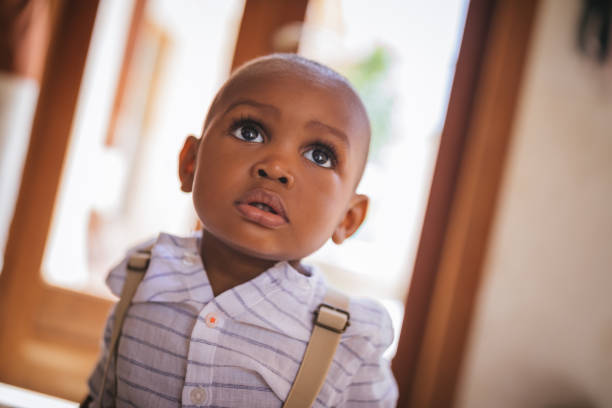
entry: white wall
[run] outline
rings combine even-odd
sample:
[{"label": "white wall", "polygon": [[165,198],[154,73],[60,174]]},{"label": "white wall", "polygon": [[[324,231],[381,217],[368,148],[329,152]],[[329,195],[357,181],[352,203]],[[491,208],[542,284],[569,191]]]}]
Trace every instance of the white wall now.
[{"label": "white wall", "polygon": [[604,67],[576,52],[576,28],[582,2],[546,0],[540,3],[508,160],[484,272],[484,277],[458,395],[458,407],[612,407],[612,60]]},{"label": "white wall", "polygon": [[3,264],[5,249],[11,221],[18,196],[20,182],[28,144],[30,131],[37,99],[39,87],[36,80],[5,72],[0,72],[0,271]]}]

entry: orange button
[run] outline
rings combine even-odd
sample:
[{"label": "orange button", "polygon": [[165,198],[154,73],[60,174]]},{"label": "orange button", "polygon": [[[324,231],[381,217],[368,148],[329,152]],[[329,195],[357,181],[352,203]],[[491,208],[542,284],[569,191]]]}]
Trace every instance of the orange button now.
[{"label": "orange button", "polygon": [[215,314],[214,313],[210,313],[205,317],[206,325],[209,327],[214,328],[216,325],[218,321],[218,320]]}]

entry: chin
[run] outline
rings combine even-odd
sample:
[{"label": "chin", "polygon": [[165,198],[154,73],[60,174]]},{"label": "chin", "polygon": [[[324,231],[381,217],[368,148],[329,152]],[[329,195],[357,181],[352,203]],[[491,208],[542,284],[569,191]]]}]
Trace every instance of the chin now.
[{"label": "chin", "polygon": [[224,234],[208,229],[208,232],[225,245],[235,251],[248,256],[264,260],[275,261],[284,261],[294,259],[295,251],[291,251],[286,245],[280,245],[276,242],[270,242],[270,237],[264,237],[247,233],[241,234]]},{"label": "chin", "polygon": [[287,251],[287,248],[279,248],[275,245],[264,245],[260,242],[254,243],[243,240],[238,240],[238,242],[232,242],[231,244],[234,248],[236,250],[247,255],[261,259],[273,261],[285,261],[300,258],[294,251]]},{"label": "chin", "polygon": [[323,244],[311,250],[303,250],[297,251],[294,247],[289,249],[285,243],[281,249],[277,246],[271,245],[266,246],[261,244],[261,242],[254,244],[251,242],[246,242],[234,242],[231,244],[234,249],[246,255],[256,258],[266,260],[279,262],[282,261],[293,261],[300,260],[310,255],[320,248]]},{"label": "chin", "polygon": [[289,261],[298,260],[313,253],[325,243],[325,240],[313,248],[302,248],[303,245],[291,239],[286,232],[285,235],[278,230],[274,230],[266,229],[254,224],[242,223],[239,225],[212,225],[204,223],[205,230],[226,246],[239,253],[255,258],[271,261]]}]

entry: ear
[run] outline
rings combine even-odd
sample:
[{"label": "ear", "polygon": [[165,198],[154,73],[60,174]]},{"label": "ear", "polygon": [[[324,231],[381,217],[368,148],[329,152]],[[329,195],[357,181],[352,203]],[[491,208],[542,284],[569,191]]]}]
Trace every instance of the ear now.
[{"label": "ear", "polygon": [[365,219],[369,203],[369,198],[365,195],[359,194],[355,194],[352,198],[349,206],[343,218],[332,234],[333,243],[340,244],[346,239],[353,235]]},{"label": "ear", "polygon": [[198,149],[199,143],[199,139],[190,134],[185,141],[184,145],[179,155],[179,165],[178,169],[179,173],[179,177],[181,184],[181,190],[185,192],[191,192],[193,183]]}]

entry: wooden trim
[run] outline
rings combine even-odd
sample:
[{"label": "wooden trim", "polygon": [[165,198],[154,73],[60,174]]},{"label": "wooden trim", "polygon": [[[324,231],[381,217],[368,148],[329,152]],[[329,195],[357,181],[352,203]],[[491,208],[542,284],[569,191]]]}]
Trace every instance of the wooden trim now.
[{"label": "wooden trim", "polygon": [[472,0],[468,9],[462,41],[459,53],[444,126],[442,133],[427,206],[415,263],[405,307],[405,313],[397,351],[392,366],[400,391],[398,407],[408,407],[413,387],[417,361],[420,352],[438,265],[456,185],[458,172],[465,147],[467,130],[473,105],[475,91],[478,81],[494,2],[487,0]]},{"label": "wooden trim", "polygon": [[251,59],[278,51],[289,52],[297,52],[298,43],[291,49],[278,50],[274,48],[274,35],[282,28],[294,23],[302,23],[305,17],[308,0],[246,0],[243,15],[232,62],[231,70],[233,70]]},{"label": "wooden trim", "polygon": [[[57,342],[61,341],[89,351],[95,354],[99,353],[99,345],[101,333],[100,328],[104,327],[108,312],[114,302],[84,293],[45,284],[38,303],[36,312],[33,320],[36,337],[50,339]],[[97,330],[91,330],[94,326]],[[65,318],[70,315],[70,319]]]},{"label": "wooden trim", "polygon": [[0,381],[74,399],[75,389],[84,390],[82,371],[83,360],[78,358],[80,354],[91,355],[86,346],[84,351],[66,344],[42,342],[36,338],[36,315],[41,305],[41,299],[48,295],[48,287],[43,284],[40,270],[69,139],[87,54],[99,0],[65,0],[59,7],[45,67],[18,199],[8,238],[3,269],[0,279],[0,352],[3,362],[0,366]]},{"label": "wooden trim", "polygon": [[56,5],[57,0],[40,1],[36,0],[26,0],[22,1],[0,1],[0,70],[22,76],[40,80],[49,36],[49,28],[52,15],[51,11]]},{"label": "wooden trim", "polygon": [[474,302],[480,282],[481,267],[487,250],[488,236],[495,210],[497,194],[511,132],[534,15],[537,2],[528,0],[490,2],[478,0],[471,2],[444,129],[412,282],[407,301],[405,321],[393,370],[402,386],[399,407],[449,407],[453,405],[455,390],[471,321]]},{"label": "wooden trim", "polygon": [[134,60],[134,54],[139,35],[142,30],[145,14],[147,4],[147,0],[135,0],[129,31],[125,48],[121,70],[108,127],[105,143],[108,146],[112,146],[115,142],[118,118],[124,104],[126,91],[130,74]]}]

